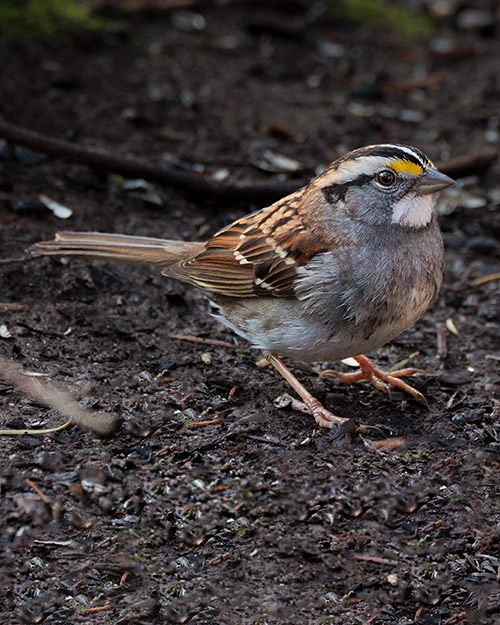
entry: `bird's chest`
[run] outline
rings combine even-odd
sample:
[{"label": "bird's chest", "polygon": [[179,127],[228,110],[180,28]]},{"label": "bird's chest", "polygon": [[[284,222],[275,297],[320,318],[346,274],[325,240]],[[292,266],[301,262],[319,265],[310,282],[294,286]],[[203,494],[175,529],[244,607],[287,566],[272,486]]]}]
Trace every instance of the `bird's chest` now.
[{"label": "bird's chest", "polygon": [[336,360],[359,354],[372,352],[394,338],[413,325],[429,307],[433,300],[437,289],[437,283],[432,280],[415,281],[411,287],[398,285],[391,289],[379,294],[378,298],[362,300],[351,313],[337,320],[328,339],[324,344],[316,346],[316,350],[321,353],[321,360]]},{"label": "bird's chest", "polygon": [[425,257],[424,253],[415,254],[410,258],[397,255],[395,259],[387,259],[382,256],[380,269],[374,268],[370,273],[368,279],[358,277],[357,288],[352,289],[353,299],[346,303],[349,311],[348,319],[352,319],[352,329],[354,334],[365,343],[364,350],[374,349],[395,337],[415,323],[430,306],[442,282],[442,255],[438,247],[430,257]]},{"label": "bird's chest", "polygon": [[431,304],[435,296],[438,286],[437,282],[425,279],[416,280],[410,285],[397,285],[391,290],[380,296],[379,300],[373,300],[360,310],[351,330],[352,335],[358,339],[364,347],[361,351],[369,351],[378,347],[395,337],[414,324],[425,312]]},{"label": "bird's chest", "polygon": [[429,233],[420,245],[407,245],[404,239],[389,245],[347,251],[339,263],[334,263],[325,258],[316,276],[321,276],[321,286],[311,290],[307,291],[308,283],[303,282],[304,298],[308,303],[312,314],[319,314],[329,329],[328,342],[334,352],[336,345],[349,345],[349,352],[356,353],[376,349],[412,325],[430,306],[442,281],[443,267],[443,255],[441,239],[438,229]]}]

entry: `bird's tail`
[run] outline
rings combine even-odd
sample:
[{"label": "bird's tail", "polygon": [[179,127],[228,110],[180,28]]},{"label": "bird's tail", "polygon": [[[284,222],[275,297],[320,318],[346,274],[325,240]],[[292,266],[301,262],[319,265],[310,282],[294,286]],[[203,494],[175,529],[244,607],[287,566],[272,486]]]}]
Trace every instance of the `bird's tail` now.
[{"label": "bird's tail", "polygon": [[175,263],[195,255],[204,249],[204,243],[160,239],[123,235],[118,234],[74,232],[58,232],[54,241],[40,242],[35,244],[27,250],[33,256],[77,256],[103,260],[151,264],[163,269]]}]

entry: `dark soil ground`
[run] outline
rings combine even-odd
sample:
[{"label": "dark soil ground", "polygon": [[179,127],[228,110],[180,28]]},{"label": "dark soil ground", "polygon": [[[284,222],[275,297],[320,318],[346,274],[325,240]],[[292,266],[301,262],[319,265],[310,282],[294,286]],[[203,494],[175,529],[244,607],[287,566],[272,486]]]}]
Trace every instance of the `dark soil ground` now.
[{"label": "dark soil ground", "polygon": [[[497,162],[443,199],[441,222],[446,244],[447,276],[436,304],[416,325],[377,353],[376,361],[387,368],[418,350],[414,363],[430,375],[414,383],[428,398],[430,411],[394,391],[392,399],[364,383],[347,387],[317,376],[320,368],[296,365],[294,371],[326,406],[338,414],[381,427],[368,439],[350,438],[316,427],[311,417],[273,406],[275,397],[290,390],[273,370],[254,367],[259,356],[209,316],[203,295],[150,269],[79,261],[41,260],[1,264],[1,301],[22,307],[2,306],[0,322],[12,336],[0,339],[0,351],[30,371],[46,373],[58,386],[123,419],[122,429],[106,441],[73,427],[52,435],[0,438],[1,623],[61,623],[320,624],[491,624],[500,622],[500,527],[499,280],[475,286],[473,280],[500,271],[500,168]],[[463,12],[441,19],[433,36],[424,42],[409,42],[400,35],[304,13],[241,5],[223,8],[203,7],[204,29],[186,32],[178,14],[138,15],[128,21],[133,36],[108,41],[83,36],[70,44],[12,44],[1,47],[0,106],[4,118],[47,134],[161,164],[164,152],[203,168],[207,176],[228,168],[231,180],[268,181],[311,178],[317,168],[354,147],[379,141],[415,144],[438,162],[499,144],[500,26],[495,20],[481,28],[464,28]],[[160,205],[143,199],[144,190],[126,191],[120,180],[105,173],[42,158],[34,163],[23,149],[12,155],[4,144],[0,161],[1,257],[19,258],[26,247],[63,229],[106,231],[198,240],[259,205],[251,203],[190,202],[178,191],[155,186]],[[62,423],[62,418],[7,385],[0,386],[1,428],[40,428]],[[266,149],[295,159],[300,166],[293,175],[259,170]],[[73,209],[66,222],[35,205],[42,194]],[[234,343],[234,349],[167,338],[174,333]],[[406,444],[391,451],[373,448],[373,440],[402,436]],[[195,422],[214,419],[220,422],[196,428]],[[486,2],[476,4],[488,16]]]}]

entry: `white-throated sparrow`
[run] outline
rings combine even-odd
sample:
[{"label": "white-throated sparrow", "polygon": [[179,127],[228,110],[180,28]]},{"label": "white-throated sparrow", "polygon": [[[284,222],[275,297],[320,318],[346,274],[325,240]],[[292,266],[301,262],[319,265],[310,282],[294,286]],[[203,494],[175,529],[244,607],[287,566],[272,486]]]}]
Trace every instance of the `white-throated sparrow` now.
[{"label": "white-throated sparrow", "polygon": [[410,326],[428,309],[442,281],[444,264],[442,240],[434,209],[436,192],[453,184],[453,180],[438,171],[423,153],[412,147],[387,144],[364,147],[353,151],[333,163],[306,186],[268,207],[240,219],[218,232],[208,242],[186,242],[111,234],[61,232],[54,241],[37,243],[29,251],[37,255],[76,256],[152,264],[160,268],[166,276],[176,278],[201,288],[220,310],[219,319],[260,350],[292,386],[303,401],[293,404],[314,416],[319,425],[332,428],[347,421],[330,413],[306,390],[281,361],[281,356],[307,361],[332,361],[354,356],[362,368],[360,374],[345,375],[332,372],[344,383],[367,377],[378,387],[387,390],[387,384],[398,386],[420,399],[420,394],[402,381],[399,377],[416,372],[411,368],[391,374],[380,371],[362,354],[378,348]]}]

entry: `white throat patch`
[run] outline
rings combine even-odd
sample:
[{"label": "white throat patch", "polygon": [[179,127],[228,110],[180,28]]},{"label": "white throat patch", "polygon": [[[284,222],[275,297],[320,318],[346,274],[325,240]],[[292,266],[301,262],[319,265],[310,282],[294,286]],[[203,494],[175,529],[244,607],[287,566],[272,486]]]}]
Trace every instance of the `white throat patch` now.
[{"label": "white throat patch", "polygon": [[418,195],[414,193],[406,195],[394,205],[392,215],[392,223],[407,227],[420,228],[426,226],[431,220],[436,198],[434,194]]}]

